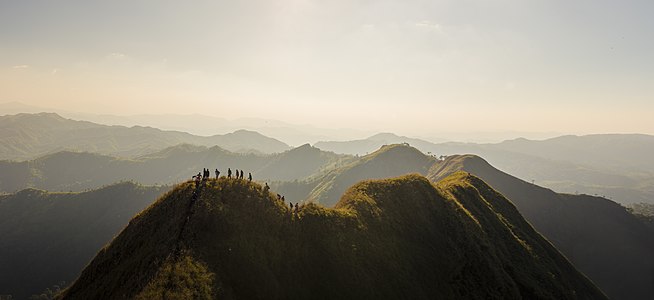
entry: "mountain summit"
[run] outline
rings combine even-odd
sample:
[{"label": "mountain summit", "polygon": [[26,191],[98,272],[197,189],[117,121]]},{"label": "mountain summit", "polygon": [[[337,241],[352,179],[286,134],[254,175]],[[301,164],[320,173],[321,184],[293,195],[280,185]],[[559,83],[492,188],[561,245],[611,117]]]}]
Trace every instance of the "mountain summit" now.
[{"label": "mountain summit", "polygon": [[332,210],[312,203],[301,207],[297,213],[258,184],[230,179],[209,180],[197,186],[191,182],[181,184],[136,217],[110,245],[100,251],[74,284],[60,295],[60,299],[211,299],[359,299],[382,298],[427,299],[441,298],[494,299],[605,299],[604,295],[582,275],[523,219],[512,204],[477,178],[458,172],[435,186],[422,176],[410,175],[392,179],[361,182],[350,188]]}]

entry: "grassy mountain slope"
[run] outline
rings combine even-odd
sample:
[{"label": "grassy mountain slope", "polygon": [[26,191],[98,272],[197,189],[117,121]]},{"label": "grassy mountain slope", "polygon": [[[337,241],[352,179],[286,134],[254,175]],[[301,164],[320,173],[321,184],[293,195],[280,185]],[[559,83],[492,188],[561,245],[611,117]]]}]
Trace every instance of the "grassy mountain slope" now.
[{"label": "grassy mountain slope", "polygon": [[0,116],[0,159],[24,160],[64,150],[83,151],[114,155],[124,157],[131,157],[148,153],[179,144],[186,143],[208,146],[218,145],[222,148],[237,152],[247,152],[253,149],[265,153],[276,153],[288,150],[289,146],[279,141],[251,131],[240,130],[230,134],[205,137],[192,135],[187,133],[174,131],[163,131],[155,128],[138,126],[131,127],[102,125],[84,121],[77,121],[63,118],[57,114],[49,113],[23,114]]},{"label": "grassy mountain slope", "polygon": [[329,207],[337,203],[341,195],[345,192],[347,188],[359,181],[368,179],[385,178],[398,176],[410,173],[418,173],[426,176],[430,166],[437,160],[433,158],[425,155],[413,147],[399,144],[382,146],[379,150],[349,164],[331,171],[315,179],[320,182],[311,192],[308,198],[309,201],[316,202]]},{"label": "grassy mountain slope", "polygon": [[8,294],[13,295],[15,299],[26,299],[29,295],[36,294],[63,281],[70,283],[78,276],[80,271],[100,248],[119,232],[131,218],[149,204],[167,188],[157,187],[145,187],[126,182],[85,193],[49,193],[41,190],[27,189],[15,194],[0,196],[0,271],[0,295]]},{"label": "grassy mountain slope", "polygon": [[385,144],[407,142],[423,152],[444,155],[475,154],[485,158],[494,166],[521,179],[528,181],[534,180],[540,185],[562,192],[573,193],[577,191],[589,194],[604,195],[621,203],[627,204],[643,202],[654,203],[654,161],[649,153],[654,147],[654,136],[648,135],[613,134],[578,136],[566,136],[540,141],[535,140],[519,139],[492,144],[460,143],[432,143],[423,140],[400,137],[390,134],[381,134],[362,140],[335,142],[321,142],[315,144],[319,148],[337,153],[364,154],[372,151]]},{"label": "grassy mountain slope", "polygon": [[412,175],[394,179],[362,182],[350,188],[333,210],[313,204],[305,205],[296,216],[270,193],[264,192],[259,185],[240,180],[211,180],[197,189],[193,183],[183,183],[133,219],[121,234],[97,255],[74,284],[61,295],[61,299],[169,298],[224,299],[351,299],[387,298],[424,299],[447,298],[489,299],[603,299],[601,292],[579,273],[546,241],[527,224],[508,201],[479,180],[460,173],[448,178],[435,187],[422,176]]},{"label": "grassy mountain slope", "polygon": [[483,179],[513,202],[526,219],[542,234],[546,237],[582,271],[586,274],[613,299],[654,299],[654,234],[649,230],[623,207],[609,200],[585,195],[558,194],[550,190],[525,182],[496,169],[479,157],[471,155],[450,156],[443,162],[434,166],[430,171],[429,178],[436,181],[460,170],[470,172]]}]

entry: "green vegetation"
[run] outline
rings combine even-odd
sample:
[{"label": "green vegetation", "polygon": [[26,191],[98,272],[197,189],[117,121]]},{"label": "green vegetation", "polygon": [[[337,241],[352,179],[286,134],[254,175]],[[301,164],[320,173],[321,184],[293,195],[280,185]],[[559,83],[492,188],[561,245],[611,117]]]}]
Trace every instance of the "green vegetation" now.
[{"label": "green vegetation", "polygon": [[481,158],[473,155],[449,156],[444,162],[434,165],[427,176],[433,181],[438,181],[460,170],[472,173],[486,181],[491,186],[512,201],[527,221],[557,247],[577,268],[588,276],[613,299],[654,299],[654,235],[652,231],[620,205],[607,199],[585,195],[558,194],[552,191],[524,181],[497,170]]},{"label": "green vegetation", "polygon": [[308,201],[319,203],[326,206],[332,206],[336,204],[343,193],[352,185],[362,180],[394,177],[411,173],[415,173],[426,175],[429,169],[436,159],[425,155],[416,149],[407,145],[396,144],[394,145],[387,145],[372,153],[341,167],[325,173],[320,177],[313,179],[319,182],[307,197]]},{"label": "green vegetation", "polygon": [[[566,259],[524,221],[511,203],[478,179],[458,173],[436,186],[417,174],[393,179],[361,182],[349,188],[334,208],[330,209],[314,204],[307,204],[296,214],[259,185],[242,180],[210,179],[197,190],[194,183],[182,183],[136,217],[110,245],[100,251],[75,283],[61,295],[61,299],[178,298],[262,299],[359,299],[382,298],[432,299],[436,298],[497,299],[604,299],[603,294],[569,264]],[[194,191],[199,191],[199,197],[193,198]]]}]

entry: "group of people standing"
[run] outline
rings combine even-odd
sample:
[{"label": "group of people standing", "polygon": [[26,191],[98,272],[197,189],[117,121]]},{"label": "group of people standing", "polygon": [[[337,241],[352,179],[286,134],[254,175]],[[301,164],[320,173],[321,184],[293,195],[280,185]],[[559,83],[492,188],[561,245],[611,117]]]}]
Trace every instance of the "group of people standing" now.
[{"label": "group of people standing", "polygon": [[[210,178],[211,173],[210,169],[204,168],[202,172],[198,172],[198,174],[191,177],[196,181],[197,184]],[[231,179],[233,175],[235,179],[244,179],[244,171],[236,169],[233,173],[230,167],[227,171],[227,178]],[[298,203],[293,204],[292,202],[289,202],[290,210],[292,214],[297,214],[300,208]],[[285,203],[285,197],[277,193],[278,200]],[[217,169],[215,169],[215,173],[216,179],[220,178],[221,172]],[[268,192],[270,189],[267,182],[263,188],[264,193]],[[252,174],[248,172],[248,181],[251,182],[252,180]]]},{"label": "group of people standing", "polygon": [[[203,168],[203,171],[198,173],[198,174],[193,176],[192,178],[197,181],[209,179],[210,177],[210,170],[206,168]],[[239,179],[244,179],[244,171],[242,170],[235,170],[234,178]],[[231,168],[228,168],[227,174],[227,178],[232,178],[232,173],[233,175]],[[215,175],[217,180],[220,176],[221,172],[217,169],[215,169]],[[252,174],[248,172],[248,181],[252,181]]]}]

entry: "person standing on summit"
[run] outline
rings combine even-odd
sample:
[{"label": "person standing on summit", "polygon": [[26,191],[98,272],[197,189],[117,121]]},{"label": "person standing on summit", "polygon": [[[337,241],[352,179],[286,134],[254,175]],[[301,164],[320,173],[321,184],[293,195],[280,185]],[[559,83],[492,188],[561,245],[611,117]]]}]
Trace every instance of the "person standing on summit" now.
[{"label": "person standing on summit", "polygon": [[218,179],[220,175],[220,171],[216,168],[215,170],[216,178],[217,179]]},{"label": "person standing on summit", "polygon": [[232,174],[231,168],[228,168],[228,170],[227,177],[230,178],[231,178]]}]

